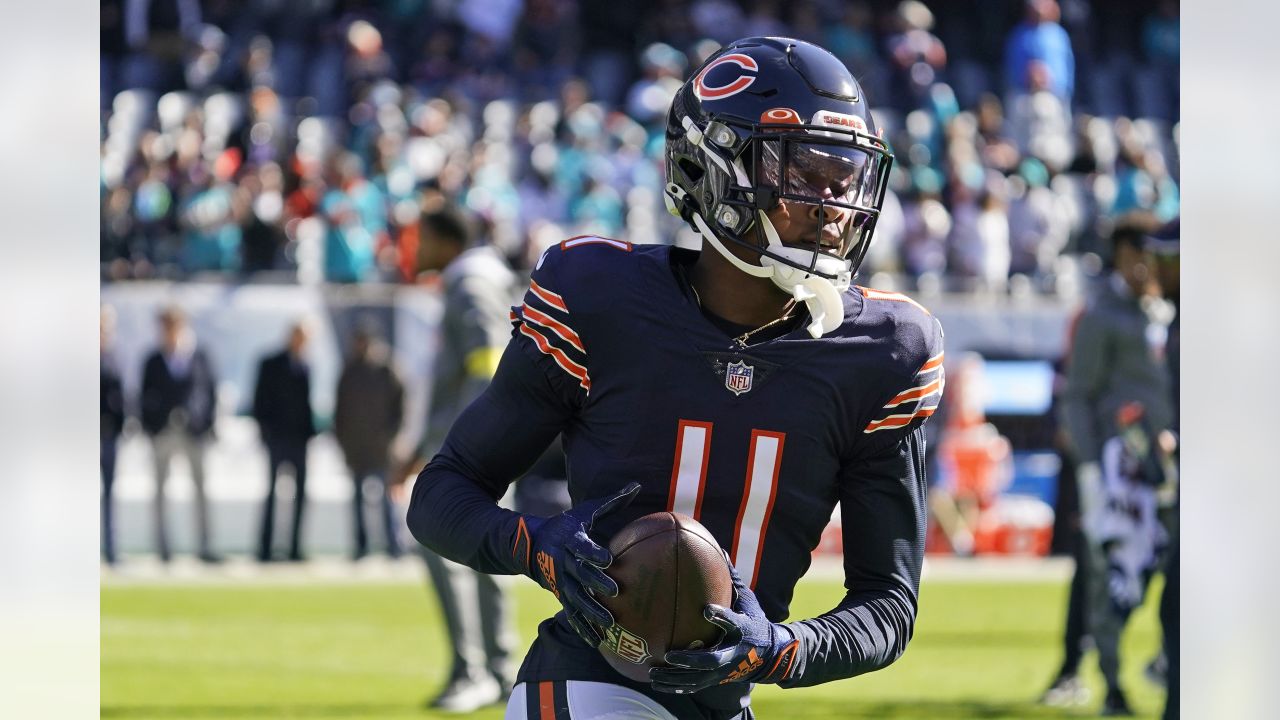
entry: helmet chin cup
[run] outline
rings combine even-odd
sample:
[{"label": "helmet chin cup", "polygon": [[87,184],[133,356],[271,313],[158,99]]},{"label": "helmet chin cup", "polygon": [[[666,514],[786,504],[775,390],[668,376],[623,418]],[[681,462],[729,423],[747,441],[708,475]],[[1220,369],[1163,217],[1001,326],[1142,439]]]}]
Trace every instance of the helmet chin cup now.
[{"label": "helmet chin cup", "polygon": [[841,296],[832,282],[824,278],[813,276],[809,276],[792,288],[792,294],[796,301],[803,301],[806,305],[812,320],[805,328],[814,339],[839,327],[844,317],[844,310]]},{"label": "helmet chin cup", "polygon": [[[814,259],[815,251],[784,246],[772,223],[763,211],[758,211],[758,221],[767,238],[770,252],[791,262],[784,262],[766,255],[761,256],[762,265],[773,269],[771,279],[779,288],[791,294],[796,301],[805,303],[813,321],[805,327],[813,338],[817,338],[837,328],[844,319],[842,293],[850,287],[852,276],[850,260],[821,255]],[[835,281],[811,273],[803,268],[811,264],[817,272],[836,277]]]},{"label": "helmet chin cup", "polygon": [[[844,310],[840,287],[830,280],[780,262],[768,256],[761,256],[762,263],[773,269],[772,280],[778,287],[791,294],[796,301],[805,303],[812,321],[806,328],[812,337],[817,338],[836,329],[844,319]],[[839,272],[842,278],[849,276],[847,272],[842,272],[841,261],[831,258],[821,258],[818,264],[819,269],[834,274]],[[795,253],[811,256],[811,252],[795,248],[783,248],[784,254],[791,255]],[[823,268],[824,261],[830,261],[838,266],[834,268]],[[846,280],[842,284],[844,289],[849,288]]]}]

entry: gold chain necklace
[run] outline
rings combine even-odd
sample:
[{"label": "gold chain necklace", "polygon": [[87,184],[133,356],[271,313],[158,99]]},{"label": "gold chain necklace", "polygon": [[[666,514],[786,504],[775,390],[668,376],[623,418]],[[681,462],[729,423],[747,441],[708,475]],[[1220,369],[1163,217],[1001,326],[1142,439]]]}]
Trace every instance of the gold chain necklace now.
[{"label": "gold chain necklace", "polygon": [[[787,302],[783,309],[783,314],[779,317],[759,327],[735,337],[732,341],[742,349],[747,347],[747,340],[751,337],[762,331],[791,319],[796,302],[793,298]],[[689,286],[699,307],[702,308],[702,301],[695,287],[690,282]]]}]

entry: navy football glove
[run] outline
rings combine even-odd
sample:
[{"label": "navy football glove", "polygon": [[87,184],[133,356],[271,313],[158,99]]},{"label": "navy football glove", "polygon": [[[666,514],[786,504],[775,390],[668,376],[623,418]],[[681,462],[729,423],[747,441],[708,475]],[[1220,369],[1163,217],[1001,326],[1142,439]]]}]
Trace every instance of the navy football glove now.
[{"label": "navy football glove", "polygon": [[673,650],[666,653],[664,659],[671,667],[655,667],[650,672],[651,686],[658,691],[680,694],[690,694],[714,686],[733,682],[776,683],[788,678],[800,644],[785,625],[771,622],[765,615],[754,593],[746,586],[730,562],[730,570],[735,592],[734,611],[711,603],[704,610],[704,617],[724,631],[721,642],[715,647],[704,650]]},{"label": "navy football glove", "polygon": [[586,501],[555,517],[543,519],[532,516],[521,516],[513,551],[515,558],[525,563],[525,573],[557,597],[565,609],[569,623],[582,639],[594,648],[604,639],[597,627],[608,628],[615,624],[611,615],[591,594],[597,593],[612,597],[618,595],[617,583],[602,571],[612,563],[612,557],[608,550],[594,542],[589,535],[596,520],[605,514],[628,505],[640,489],[639,483],[632,483],[609,497]]}]

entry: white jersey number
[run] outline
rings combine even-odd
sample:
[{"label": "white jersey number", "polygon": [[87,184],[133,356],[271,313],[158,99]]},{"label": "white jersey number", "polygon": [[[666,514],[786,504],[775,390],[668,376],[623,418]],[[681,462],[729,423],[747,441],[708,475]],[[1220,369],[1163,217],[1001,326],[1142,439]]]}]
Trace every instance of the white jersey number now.
[{"label": "white jersey number", "polygon": [[[764,540],[777,492],[777,484],[786,433],[758,430],[752,430],[743,497],[737,516],[730,556],[744,582],[753,588],[758,573]],[[675,454],[667,510],[700,519],[710,453],[713,423],[681,419],[678,425]]]}]

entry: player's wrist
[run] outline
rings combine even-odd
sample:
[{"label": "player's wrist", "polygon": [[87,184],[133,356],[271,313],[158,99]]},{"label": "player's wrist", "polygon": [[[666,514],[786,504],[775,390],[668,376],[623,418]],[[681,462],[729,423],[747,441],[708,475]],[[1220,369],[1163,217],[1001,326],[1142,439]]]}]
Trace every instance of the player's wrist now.
[{"label": "player's wrist", "polygon": [[773,623],[770,632],[771,640],[765,663],[760,672],[751,682],[776,684],[792,679],[795,668],[795,661],[800,649],[799,639],[787,624]]},{"label": "player's wrist", "polygon": [[612,558],[608,549],[594,542],[590,534],[598,518],[629,503],[640,489],[639,483],[632,483],[612,495],[583,502],[552,518],[538,518],[527,515],[517,515],[517,525],[512,545],[517,564],[524,563],[523,571],[556,597],[564,607],[574,628],[585,641],[594,646],[600,643],[599,633],[588,631],[590,623],[605,629],[613,625],[612,615],[599,601],[598,597],[618,595],[618,585],[603,571],[611,564]]},{"label": "player's wrist", "polygon": [[511,557],[516,573],[527,576],[545,587],[538,571],[535,540],[538,532],[545,523],[547,519],[525,514],[515,514],[514,519],[514,528],[510,534]]}]

